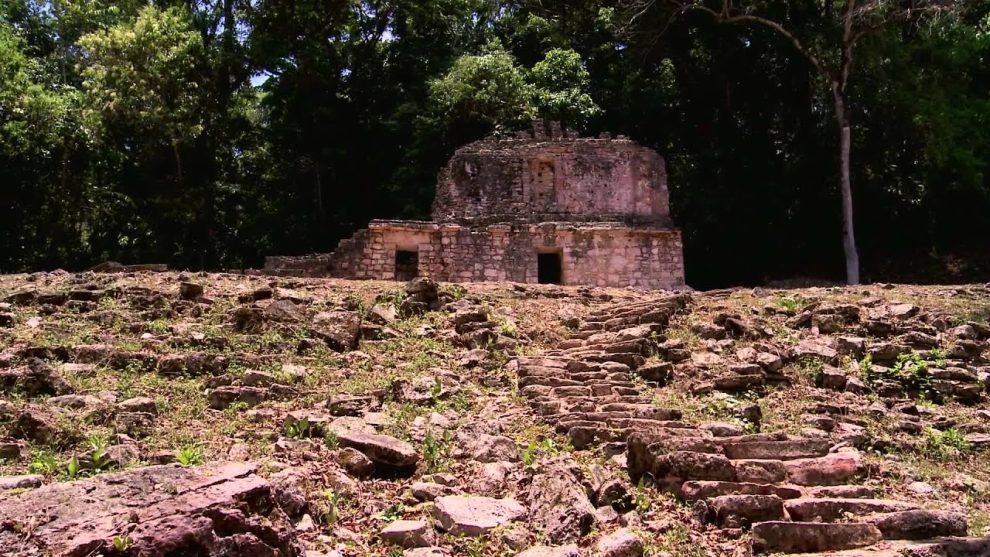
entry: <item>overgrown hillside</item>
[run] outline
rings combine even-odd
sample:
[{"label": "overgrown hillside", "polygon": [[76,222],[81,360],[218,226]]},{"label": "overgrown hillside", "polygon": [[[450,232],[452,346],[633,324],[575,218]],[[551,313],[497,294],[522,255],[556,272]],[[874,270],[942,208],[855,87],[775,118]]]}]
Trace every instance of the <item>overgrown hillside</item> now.
[{"label": "overgrown hillside", "polygon": [[0,555],[308,555],[744,556],[754,552],[870,556],[977,556],[990,554],[990,404],[990,286],[891,286],[671,293],[532,285],[363,282],[218,274],[132,273],[41,274],[0,276]]}]

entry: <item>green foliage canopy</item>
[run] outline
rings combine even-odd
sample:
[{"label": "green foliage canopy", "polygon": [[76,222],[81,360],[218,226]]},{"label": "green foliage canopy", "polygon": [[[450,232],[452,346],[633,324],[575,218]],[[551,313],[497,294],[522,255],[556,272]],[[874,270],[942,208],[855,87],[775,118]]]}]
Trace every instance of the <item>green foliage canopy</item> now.
[{"label": "green foliage canopy", "polygon": [[[537,115],[589,132],[621,132],[667,156],[674,219],[684,230],[688,283],[702,288],[799,276],[840,278],[833,114],[819,74],[776,34],[757,27],[718,24],[700,13],[670,20],[662,8],[638,14],[633,1],[362,0],[216,0],[212,2],[75,0],[1,0],[0,22],[0,271],[87,266],[104,259],[165,262],[177,267],[209,268],[258,266],[264,254],[328,251],[372,218],[427,217],[437,172],[458,146],[496,131],[512,131]],[[990,0],[975,0],[951,17],[897,21],[860,40],[849,96],[855,129],[852,168],[864,278],[878,280],[985,280],[990,274],[990,76]],[[762,0],[744,5],[783,24],[830,63],[837,32],[830,11],[843,2]]]}]

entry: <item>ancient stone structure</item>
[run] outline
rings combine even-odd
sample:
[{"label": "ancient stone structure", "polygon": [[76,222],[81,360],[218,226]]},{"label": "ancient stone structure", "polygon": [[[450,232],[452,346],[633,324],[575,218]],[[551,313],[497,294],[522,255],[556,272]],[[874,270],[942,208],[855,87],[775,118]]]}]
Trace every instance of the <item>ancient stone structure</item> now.
[{"label": "ancient stone structure", "polygon": [[670,218],[665,163],[660,155],[623,137],[580,138],[553,121],[547,130],[542,122],[534,122],[532,133],[521,132],[511,139],[488,139],[469,144],[458,150],[440,174],[430,222],[376,220],[337,247],[333,254],[266,258],[265,272],[276,274],[407,280],[418,275],[454,282],[491,281],[656,288],[677,288],[685,285],[681,237]]}]

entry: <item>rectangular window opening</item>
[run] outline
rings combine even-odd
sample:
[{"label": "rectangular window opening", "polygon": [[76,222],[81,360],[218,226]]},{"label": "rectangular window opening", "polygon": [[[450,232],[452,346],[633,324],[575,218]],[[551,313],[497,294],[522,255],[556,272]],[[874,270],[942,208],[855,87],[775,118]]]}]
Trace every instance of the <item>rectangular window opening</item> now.
[{"label": "rectangular window opening", "polygon": [[538,253],[538,283],[543,284],[562,284],[562,257],[560,252],[552,252],[550,253]]},{"label": "rectangular window opening", "polygon": [[397,250],[395,256],[395,279],[399,281],[409,281],[418,276],[418,252],[409,250]]}]

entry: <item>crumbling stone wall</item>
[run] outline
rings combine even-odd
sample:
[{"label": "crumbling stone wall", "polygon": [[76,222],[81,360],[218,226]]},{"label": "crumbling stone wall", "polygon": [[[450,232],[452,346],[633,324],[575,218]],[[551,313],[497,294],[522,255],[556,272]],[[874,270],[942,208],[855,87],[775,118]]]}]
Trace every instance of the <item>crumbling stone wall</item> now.
[{"label": "crumbling stone wall", "polygon": [[295,276],[318,277],[327,275],[332,254],[311,254],[300,256],[265,256],[264,270],[270,274],[282,274]]},{"label": "crumbling stone wall", "polygon": [[565,139],[557,140],[512,139],[479,141],[459,149],[441,173],[432,213],[434,222],[458,222],[464,224],[480,224],[507,221],[541,222],[546,221],[611,221],[644,225],[669,226],[669,200],[664,159],[654,151],[624,139]]},{"label": "crumbling stone wall", "polygon": [[577,224],[573,223],[501,224],[478,227],[410,221],[373,221],[367,230],[367,240],[361,247],[335,251],[326,270],[330,276],[390,280],[395,278],[396,251],[414,251],[418,253],[419,273],[438,280],[459,282],[490,281],[538,282],[538,253],[559,253],[562,273],[561,283],[606,286],[620,285],[647,288],[682,288],[684,273],[680,232],[674,229],[631,228],[617,223]]}]

